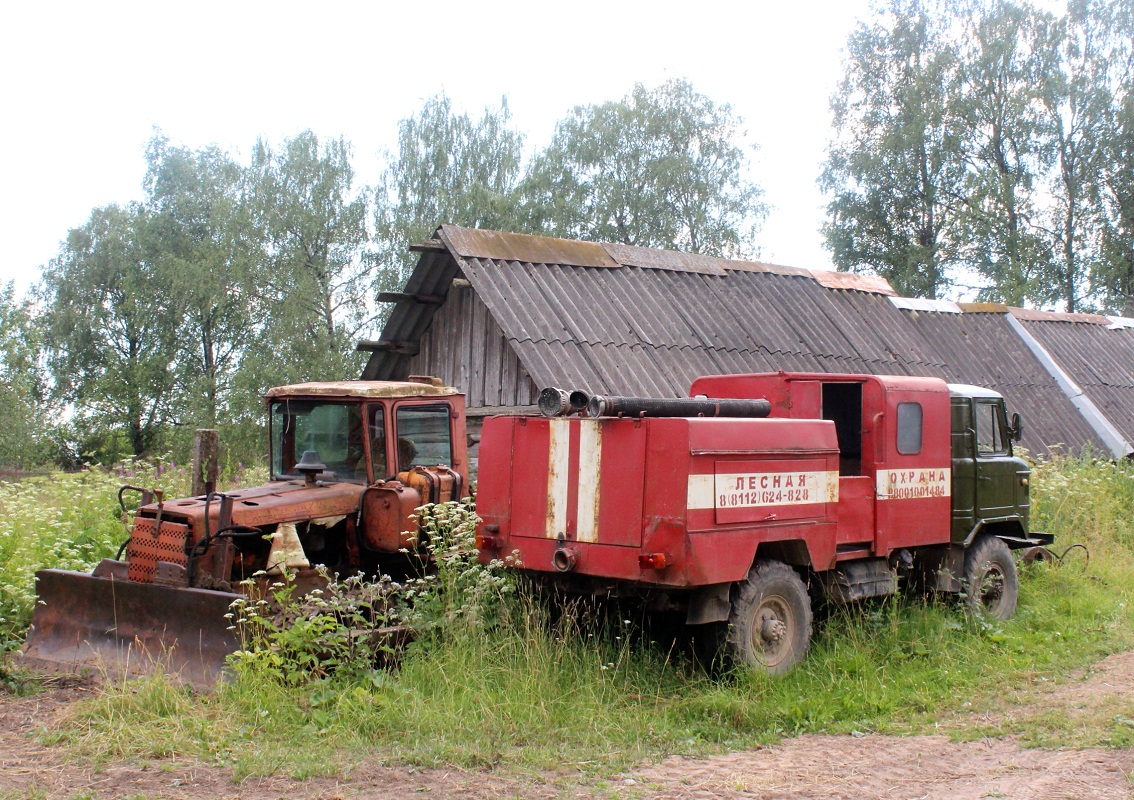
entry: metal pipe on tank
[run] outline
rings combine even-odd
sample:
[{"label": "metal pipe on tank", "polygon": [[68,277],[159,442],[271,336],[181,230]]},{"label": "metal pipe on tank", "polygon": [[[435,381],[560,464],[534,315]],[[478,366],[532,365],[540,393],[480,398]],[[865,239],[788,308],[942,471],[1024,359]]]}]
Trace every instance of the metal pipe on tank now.
[{"label": "metal pipe on tank", "polygon": [[564,390],[553,387],[546,387],[540,393],[538,400],[538,407],[542,415],[549,418],[560,416],[571,412],[570,394]]},{"label": "metal pipe on tank", "polygon": [[587,409],[590,417],[610,416],[691,417],[737,417],[760,418],[769,416],[771,408],[767,399],[697,398],[648,398],[593,395],[590,399]]}]

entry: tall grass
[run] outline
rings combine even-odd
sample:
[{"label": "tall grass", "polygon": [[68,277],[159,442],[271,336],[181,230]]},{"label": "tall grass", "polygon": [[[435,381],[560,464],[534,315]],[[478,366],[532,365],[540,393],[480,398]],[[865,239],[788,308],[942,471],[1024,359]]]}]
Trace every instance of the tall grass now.
[{"label": "tall grass", "polygon": [[[232,767],[235,774],[339,774],[368,753],[395,764],[567,768],[606,774],[647,758],[746,746],[804,732],[880,731],[898,733],[945,729],[962,736],[984,731],[969,711],[996,712],[1110,653],[1134,647],[1130,594],[1134,585],[1134,477],[1129,466],[1079,459],[1039,464],[1034,481],[1035,527],[1056,533],[1058,553],[1074,542],[1088,545],[1089,564],[1080,549],[1068,553],[1063,566],[1036,565],[1022,570],[1019,615],[1005,624],[971,616],[955,605],[901,596],[834,612],[818,629],[811,653],[798,668],[778,679],[743,670],[722,675],[705,671],[683,647],[655,640],[621,616],[549,616],[542,598],[511,583],[474,581],[475,592],[436,597],[435,624],[405,651],[398,669],[358,671],[293,684],[245,671],[210,695],[196,695],[159,676],[140,683],[112,684],[54,735],[89,757],[198,758]],[[1094,730],[1056,730],[1051,717],[1007,717],[993,733],[1031,733],[1044,744],[1123,743],[1121,729],[1134,710],[1093,719]],[[482,605],[473,613],[452,613],[466,601]],[[466,576],[467,562],[439,582]]]},{"label": "tall grass", "polygon": [[[94,466],[72,473],[59,472],[12,482],[0,482],[0,654],[20,647],[30,621],[35,601],[34,573],[39,569],[54,568],[89,572],[104,558],[114,556],[128,535],[117,498],[118,489],[126,483],[164,491],[166,497],[186,496],[190,487],[189,469],[159,459],[150,461],[127,461],[110,468]],[[229,484],[258,479],[259,474],[226,476]],[[131,508],[137,504],[139,494],[130,492],[123,498]]]}]

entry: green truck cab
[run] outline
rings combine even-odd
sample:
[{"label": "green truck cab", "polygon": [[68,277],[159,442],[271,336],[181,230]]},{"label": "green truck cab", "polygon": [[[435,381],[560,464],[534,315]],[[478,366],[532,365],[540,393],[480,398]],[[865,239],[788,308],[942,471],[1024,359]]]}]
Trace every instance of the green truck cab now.
[{"label": "green truck cab", "polygon": [[952,461],[952,492],[953,498],[952,543],[967,546],[981,533],[997,536],[1015,546],[1031,545],[1037,534],[1029,534],[1030,494],[1030,466],[1013,452],[1013,443],[1019,440],[1023,428],[1019,413],[1007,416],[1004,398],[997,392],[977,386],[950,384]]}]

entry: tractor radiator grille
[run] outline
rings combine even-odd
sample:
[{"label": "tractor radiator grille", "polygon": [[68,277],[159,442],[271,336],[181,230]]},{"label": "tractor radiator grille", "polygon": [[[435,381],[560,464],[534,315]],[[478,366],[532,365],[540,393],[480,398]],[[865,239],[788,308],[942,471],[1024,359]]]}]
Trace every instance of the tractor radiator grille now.
[{"label": "tractor radiator grille", "polygon": [[186,568],[188,563],[185,550],[190,528],[186,525],[163,520],[160,526],[160,531],[155,531],[155,519],[136,518],[126,553],[129,580],[137,582],[152,583],[154,579],[155,569],[158,562],[169,562]]}]

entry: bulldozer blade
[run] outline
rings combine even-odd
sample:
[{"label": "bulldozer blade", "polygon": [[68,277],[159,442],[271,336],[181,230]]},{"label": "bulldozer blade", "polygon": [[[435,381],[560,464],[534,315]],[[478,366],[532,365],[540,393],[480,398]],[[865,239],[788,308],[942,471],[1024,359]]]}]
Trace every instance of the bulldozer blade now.
[{"label": "bulldozer blade", "polygon": [[23,652],[23,663],[31,669],[51,672],[104,674],[116,677],[130,677],[160,670],[180,680],[198,686],[211,686],[221,679],[226,657],[238,648],[238,640],[227,617],[230,604],[242,595],[224,592],[150,584],[68,571],[49,569],[36,572],[38,601]]}]

